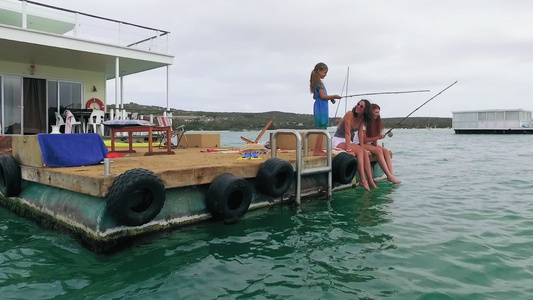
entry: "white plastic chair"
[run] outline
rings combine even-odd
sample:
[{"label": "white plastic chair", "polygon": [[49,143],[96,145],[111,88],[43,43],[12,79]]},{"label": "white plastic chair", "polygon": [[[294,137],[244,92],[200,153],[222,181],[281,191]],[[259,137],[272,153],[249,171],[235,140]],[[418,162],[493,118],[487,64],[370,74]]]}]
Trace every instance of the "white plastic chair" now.
[{"label": "white plastic chair", "polygon": [[65,123],[59,112],[55,111],[57,112],[53,112],[55,113],[56,122],[55,127],[56,125],[59,131],[61,127],[61,126],[65,126]]},{"label": "white plastic chair", "polygon": [[104,134],[104,123],[103,125],[105,112],[101,110],[93,110],[88,120],[88,125],[87,132],[89,131],[89,127],[92,126],[92,131],[97,134],[97,127],[100,126],[100,131],[99,133],[102,137]]},{"label": "white plastic chair", "polygon": [[66,121],[65,124],[65,133],[73,133],[77,130],[78,133],[84,133],[85,131],[84,124],[83,126],[82,122],[76,120],[74,116],[70,110],[65,110]]}]

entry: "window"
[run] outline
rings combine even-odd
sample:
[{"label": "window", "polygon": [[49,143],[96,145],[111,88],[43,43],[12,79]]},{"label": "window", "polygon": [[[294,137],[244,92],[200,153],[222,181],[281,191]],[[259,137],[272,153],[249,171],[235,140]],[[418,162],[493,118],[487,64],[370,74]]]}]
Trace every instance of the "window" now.
[{"label": "window", "polygon": [[69,82],[65,82],[59,81],[59,102],[61,106],[68,108],[81,108],[81,83]]},{"label": "window", "polygon": [[507,120],[518,121],[519,119],[519,112],[517,111],[506,111],[505,114],[505,119]]},{"label": "window", "polygon": [[22,81],[20,77],[16,77],[4,76],[2,79],[2,109],[3,109],[1,117],[2,125],[2,134],[21,134],[22,112]]},{"label": "window", "polygon": [[78,82],[56,81],[48,80],[48,104],[49,108],[55,107],[72,108],[82,108],[82,84]]}]

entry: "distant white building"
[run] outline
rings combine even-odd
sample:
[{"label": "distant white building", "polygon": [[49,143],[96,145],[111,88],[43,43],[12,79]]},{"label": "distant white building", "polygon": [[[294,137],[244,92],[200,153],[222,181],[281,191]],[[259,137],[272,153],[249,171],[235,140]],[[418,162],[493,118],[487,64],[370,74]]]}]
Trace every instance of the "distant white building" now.
[{"label": "distant white building", "polygon": [[492,110],[470,111],[463,111],[453,112],[452,127],[457,134],[484,134],[520,134],[529,133],[533,134],[533,129],[532,112],[519,109],[494,109]]}]

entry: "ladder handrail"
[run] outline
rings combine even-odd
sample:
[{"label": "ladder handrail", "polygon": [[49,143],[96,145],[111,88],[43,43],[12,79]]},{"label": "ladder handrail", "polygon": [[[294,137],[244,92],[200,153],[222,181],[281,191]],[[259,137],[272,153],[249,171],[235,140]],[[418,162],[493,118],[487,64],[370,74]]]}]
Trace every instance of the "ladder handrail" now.
[{"label": "ladder handrail", "polygon": [[270,141],[271,151],[271,157],[277,157],[277,136],[280,134],[291,134],[295,136],[296,140],[296,171],[297,175],[296,190],[296,203],[301,204],[301,176],[306,175],[320,173],[328,173],[328,189],[327,193],[328,197],[332,197],[332,160],[331,137],[328,131],[316,129],[303,131],[304,135],[304,152],[308,154],[308,138],[310,134],[321,134],[326,136],[326,146],[327,152],[326,163],[327,161],[326,167],[320,167],[305,169],[302,173],[302,158],[303,160],[302,151],[302,137],[298,131],[291,129],[279,129],[272,133]]}]

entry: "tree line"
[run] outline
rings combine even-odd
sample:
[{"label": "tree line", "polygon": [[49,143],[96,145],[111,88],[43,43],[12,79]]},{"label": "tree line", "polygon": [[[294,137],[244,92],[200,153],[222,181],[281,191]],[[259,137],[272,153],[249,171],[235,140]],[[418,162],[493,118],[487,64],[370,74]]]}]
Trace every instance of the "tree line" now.
[{"label": "tree line", "polygon": [[[287,112],[274,111],[258,113],[224,112],[191,111],[187,111],[176,109],[170,109],[173,119],[173,126],[185,125],[186,130],[200,130],[209,131],[228,130],[232,131],[255,130],[260,130],[266,125],[269,120],[274,120],[269,130],[282,129],[293,129],[302,130],[315,128],[314,123],[313,115],[308,114],[286,113]],[[402,120],[405,118],[383,118],[386,129],[397,125],[400,122],[399,128],[451,128],[452,122],[452,118],[421,117],[412,117]],[[136,112],[140,115],[161,115],[165,109],[164,107],[142,105],[134,103],[124,104],[124,108],[129,112]],[[330,122],[331,126],[336,126],[341,118],[330,118]],[[114,108],[114,105],[108,105],[108,108]]]}]

